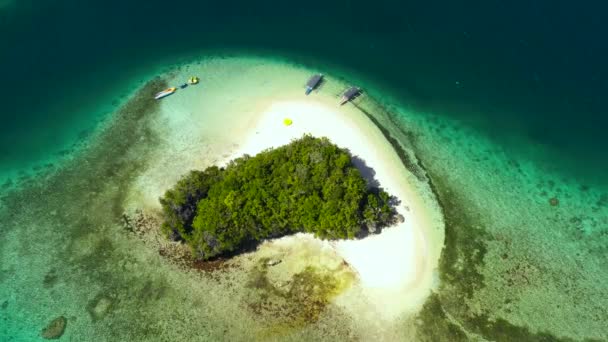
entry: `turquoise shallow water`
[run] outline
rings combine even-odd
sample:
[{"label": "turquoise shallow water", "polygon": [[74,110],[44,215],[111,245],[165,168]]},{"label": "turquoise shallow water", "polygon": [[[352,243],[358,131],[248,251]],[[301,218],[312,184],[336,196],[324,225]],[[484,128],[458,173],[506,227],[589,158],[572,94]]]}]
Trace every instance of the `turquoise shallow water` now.
[{"label": "turquoise shallow water", "polygon": [[[430,113],[415,113],[387,96],[376,101],[368,94],[356,103],[382,126],[387,137],[401,150],[410,171],[431,183],[446,220],[446,244],[440,265],[440,286],[415,321],[400,321],[386,328],[396,340],[437,340],[481,337],[491,340],[520,340],[605,338],[606,304],[601,294],[606,288],[607,192],[549,169],[543,163],[514,155],[474,129]],[[159,138],[147,128],[155,119],[156,102],[146,96],[154,89],[167,86],[157,79],[136,93],[105,124],[105,131],[91,136],[95,139],[53,174],[28,180],[3,192],[0,220],[9,224],[1,231],[2,267],[0,277],[3,325],[0,335],[7,340],[35,340],[49,320],[61,314],[69,320],[64,339],[131,340],[243,340],[254,331],[257,336],[266,336],[239,305],[227,298],[251,298],[247,273],[232,272],[220,273],[213,277],[187,272],[158,255],[156,248],[124,229],[121,219],[126,189],[146,163]],[[321,319],[281,337],[285,340],[345,340],[357,335],[341,312],[332,312],[329,320]],[[352,79],[372,90],[374,85],[354,74]],[[191,293],[197,300],[189,301],[183,293]],[[337,69],[336,74],[348,78]]]},{"label": "turquoise shallow water", "polygon": [[[495,145],[488,138],[477,135],[469,129],[432,117],[417,122],[400,115],[397,119],[403,127],[416,135],[418,154],[440,190],[448,219],[445,261],[450,252],[450,244],[457,245],[456,241],[469,240],[455,254],[468,261],[464,267],[471,267],[470,272],[459,270],[457,261],[450,267],[458,282],[464,282],[467,290],[476,290],[461,303],[454,298],[448,289],[442,296],[446,311],[460,313],[464,306],[479,316],[487,315],[492,320],[502,318],[517,326],[528,327],[534,332],[549,332],[555,336],[573,336],[591,338],[605,338],[604,326],[607,318],[601,294],[605,291],[608,273],[605,265],[608,212],[606,201],[608,194],[604,187],[590,186],[567,174],[554,170],[552,165],[522,157]],[[496,324],[487,329],[474,328],[470,317],[469,323],[464,325],[485,336],[500,336],[496,330],[502,331],[502,339],[518,336],[506,325]]]}]

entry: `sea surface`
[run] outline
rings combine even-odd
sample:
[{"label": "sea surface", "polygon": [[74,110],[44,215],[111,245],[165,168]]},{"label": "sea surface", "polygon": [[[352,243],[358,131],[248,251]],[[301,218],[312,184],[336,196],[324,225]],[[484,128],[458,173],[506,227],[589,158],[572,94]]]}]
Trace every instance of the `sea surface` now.
[{"label": "sea surface", "polygon": [[563,165],[583,177],[603,177],[608,155],[606,96],[608,89],[607,42],[606,5],[601,2],[578,4],[567,1],[467,1],[455,3],[425,3],[394,1],[309,1],[299,4],[276,1],[185,1],[171,7],[160,1],[57,1],[16,1],[0,7],[0,64],[2,69],[1,96],[0,172],[32,164],[64,149],[94,124],[122,94],[129,92],[137,81],[143,80],[153,67],[204,51],[222,49],[290,55],[302,62],[317,60],[338,65],[382,83],[391,94],[414,109],[457,119],[484,132],[503,145],[525,154],[527,143],[545,145],[569,163]]},{"label": "sea surface", "polygon": [[[607,290],[608,184],[608,107],[606,102],[608,91],[608,4],[597,1],[584,4],[565,0],[425,2],[383,1],[182,1],[168,5],[166,1],[53,1],[0,1],[0,186],[10,190],[22,179],[59,165],[141,86],[161,72],[204,55],[248,55],[280,57],[302,65],[335,70],[348,81],[366,83],[366,94],[376,99],[388,114],[380,121],[388,129],[405,137],[418,137],[408,142],[433,180],[454,227],[474,226],[467,234],[448,235],[448,242],[460,243],[479,232],[480,239],[477,248],[485,262],[518,259],[518,263],[470,274],[480,286],[474,296],[465,296],[467,304],[497,307],[496,290],[513,282],[527,285],[555,281],[555,287],[505,294],[500,300],[500,313],[477,312],[474,317],[463,313],[463,325],[475,336],[497,339],[513,336],[534,339],[565,337],[607,339],[608,314],[601,306],[593,307],[593,296]],[[557,324],[545,321],[527,326],[532,317],[543,316],[540,308],[551,301]],[[25,321],[0,332],[0,336],[18,338],[17,332],[31,328],[37,335],[40,326],[29,327]],[[0,225],[13,236],[18,213],[7,213]],[[489,317],[505,317],[510,323],[483,329],[478,322]],[[437,296],[445,311],[458,318],[459,306]],[[506,253],[520,238],[524,241],[515,258]],[[8,267],[0,270],[0,287],[10,279]],[[10,310],[10,293],[2,292],[0,299]],[[581,307],[569,313],[555,303],[563,300],[569,308]],[[465,203],[468,209],[455,214],[449,210]],[[24,318],[1,312],[5,321]],[[568,275],[568,285],[559,281],[561,271]],[[467,262],[480,261],[465,251]],[[502,273],[512,276],[498,285]],[[515,307],[519,302],[542,304]],[[543,298],[543,293],[567,298]],[[550,264],[565,254],[562,263]],[[0,242],[0,252],[9,248]],[[573,270],[585,270],[583,277]]]}]

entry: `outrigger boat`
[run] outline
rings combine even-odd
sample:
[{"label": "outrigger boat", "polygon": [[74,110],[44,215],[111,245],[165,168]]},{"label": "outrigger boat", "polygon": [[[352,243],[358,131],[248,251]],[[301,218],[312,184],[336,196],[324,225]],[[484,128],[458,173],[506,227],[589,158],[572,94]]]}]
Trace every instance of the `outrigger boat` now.
[{"label": "outrigger boat", "polygon": [[175,89],[177,88],[173,87],[164,90],[156,94],[154,98],[157,100],[163,98],[172,94],[177,90]]},{"label": "outrigger boat", "polygon": [[322,80],[323,76],[323,74],[315,74],[310,78],[306,84],[306,89],[305,94],[308,95],[317,87]]},{"label": "outrigger boat", "polygon": [[340,101],[340,105],[343,105],[353,99],[357,97],[361,93],[361,89],[357,87],[351,87],[345,91]]}]

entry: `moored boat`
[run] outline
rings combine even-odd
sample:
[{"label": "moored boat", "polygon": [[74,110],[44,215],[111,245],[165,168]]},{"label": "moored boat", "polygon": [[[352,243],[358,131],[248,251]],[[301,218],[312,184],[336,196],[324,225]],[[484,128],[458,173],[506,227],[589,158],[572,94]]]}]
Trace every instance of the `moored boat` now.
[{"label": "moored boat", "polygon": [[307,81],[306,85],[306,89],[305,94],[308,95],[319,85],[322,80],[323,76],[323,74],[315,74]]},{"label": "moored boat", "polygon": [[357,87],[350,87],[350,88],[346,90],[341,98],[340,103],[340,105],[342,105],[357,97],[361,93],[361,89]]},{"label": "moored boat", "polygon": [[177,90],[175,89],[177,88],[173,87],[164,90],[156,94],[154,98],[157,100],[163,98],[172,94]]}]

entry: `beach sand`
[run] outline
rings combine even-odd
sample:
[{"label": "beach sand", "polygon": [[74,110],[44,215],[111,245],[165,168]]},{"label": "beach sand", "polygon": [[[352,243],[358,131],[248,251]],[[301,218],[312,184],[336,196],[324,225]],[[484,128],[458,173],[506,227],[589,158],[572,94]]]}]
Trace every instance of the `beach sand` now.
[{"label": "beach sand", "polygon": [[[608,195],[604,187],[589,186],[523,157],[515,157],[465,125],[426,113],[415,113],[366,81],[355,83],[369,91],[352,104],[337,106],[340,92],[350,85],[336,78],[341,72],[335,69],[316,70],[268,58],[207,57],[185,65],[175,65],[141,88],[54,171],[43,171],[36,178],[0,189],[0,221],[9,223],[1,231],[0,304],[5,323],[0,328],[0,340],[38,340],[41,330],[60,315],[69,319],[63,340],[230,341],[257,340],[313,341],[392,341],[476,339],[499,340],[511,332],[525,340],[553,339],[606,340],[606,275],[605,268]],[[212,272],[176,264],[157,244],[172,245],[150,225],[151,236],[142,237],[124,225],[123,214],[138,210],[153,217],[160,211],[158,197],[190,170],[221,164],[237,156],[286,143],[306,132],[326,137],[363,159],[381,185],[403,202],[398,206],[406,222],[358,241],[328,242],[301,233],[262,243],[256,251],[234,257]],[[184,82],[194,74],[202,81],[158,102],[150,100],[155,92]],[[326,71],[328,81],[310,96],[304,96],[304,83],[312,72]],[[409,156],[407,171],[383,135],[387,131]],[[435,275],[441,247],[441,284],[430,298],[429,291],[437,287]],[[381,133],[357,107],[365,110],[387,130]],[[281,123],[287,116],[294,121],[288,128]],[[342,72],[354,81],[355,74]]]},{"label": "beach sand", "polygon": [[[443,243],[443,224],[434,205],[429,206],[429,196],[402,163],[394,149],[374,124],[351,103],[342,106],[338,104],[339,95],[348,85],[327,75],[322,87],[308,96],[304,95],[303,85],[312,71],[280,63],[263,63],[255,59],[206,60],[203,64],[182,68],[168,83],[176,83],[192,74],[201,76],[201,84],[184,89],[163,100],[155,128],[164,139],[155,150],[154,162],[140,176],[131,190],[125,207],[159,209],[158,197],[188,171],[216,164],[224,165],[230,160],[245,154],[254,155],[268,148],[284,145],[304,134],[328,138],[338,146],[349,149],[365,177],[377,181],[386,191],[399,199],[398,212],[406,219],[402,223],[360,240],[327,242],[316,239],[317,249],[347,263],[358,278],[353,287],[334,299],[334,303],[354,316],[360,316],[362,311],[369,320],[393,320],[416,312],[437,283],[436,269]],[[275,242],[296,249],[313,237],[300,234],[294,237],[286,237]],[[273,241],[261,245],[258,253],[264,254],[264,248],[272,248]],[[292,119],[292,124],[288,126],[284,124],[284,119]]]},{"label": "beach sand", "polygon": [[[375,181],[389,193],[397,197],[400,203],[396,210],[405,218],[403,223],[384,229],[381,233],[358,240],[343,240],[331,242],[336,251],[356,272],[370,302],[382,318],[395,318],[405,312],[413,312],[420,307],[430,290],[438,284],[433,282],[433,274],[443,242],[438,234],[434,234],[428,213],[419,197],[408,183],[407,171],[391,146],[376,126],[351,104],[339,107],[333,97],[317,96],[305,98],[300,96],[290,100],[272,101],[251,126],[249,136],[244,139],[244,144],[229,159],[245,154],[254,155],[268,148],[281,146],[306,134],[318,137],[327,137],[334,143],[343,148],[347,148],[356,158],[358,166],[369,181]],[[288,126],[283,123],[286,117],[294,122]]]}]

